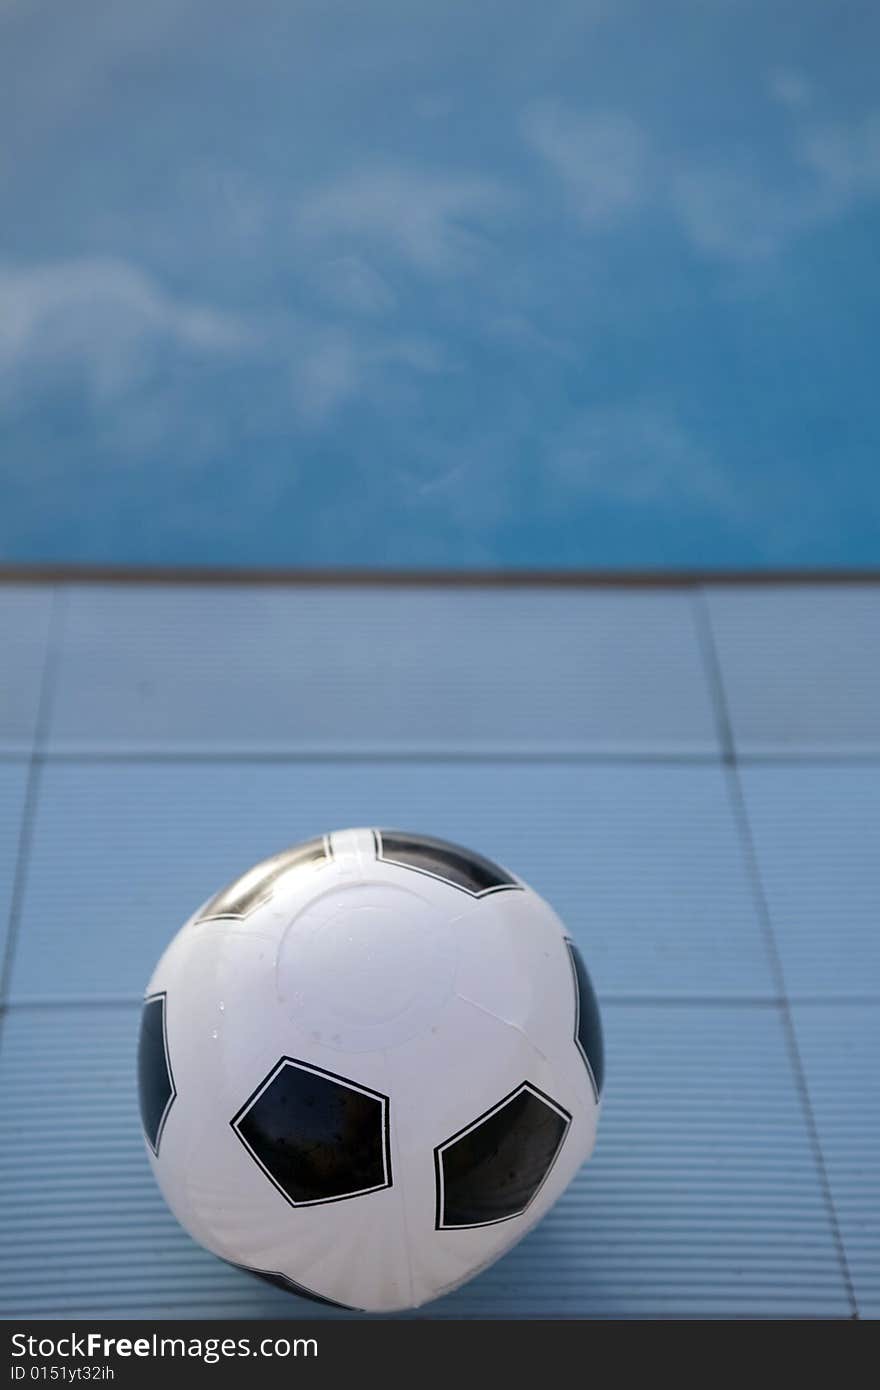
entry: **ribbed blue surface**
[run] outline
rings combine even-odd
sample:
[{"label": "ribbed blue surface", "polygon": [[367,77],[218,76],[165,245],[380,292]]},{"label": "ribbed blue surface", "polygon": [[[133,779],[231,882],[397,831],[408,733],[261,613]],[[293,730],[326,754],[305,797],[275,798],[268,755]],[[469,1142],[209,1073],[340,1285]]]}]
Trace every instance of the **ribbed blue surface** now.
[{"label": "ribbed blue surface", "polygon": [[774,994],[774,987],[733,824],[725,774],[719,767],[491,762],[377,762],[362,763],[122,763],[53,765],[45,769],[29,870],[22,931],[12,981],[13,998],[140,993],[161,950],[185,917],[235,873],[287,844],[325,830],[354,824],[398,825],[463,841],[512,866],[551,901],[582,944],[600,993],[694,997]]},{"label": "ribbed blue surface", "polygon": [[53,592],[49,588],[23,585],[0,585],[0,753],[30,751],[33,741],[38,709],[39,692],[45,660]]},{"label": "ribbed blue surface", "polygon": [[701,666],[691,598],[685,594],[473,589],[417,589],[88,588],[71,591],[51,736],[52,748],[242,751],[499,751],[597,749],[613,752],[714,751],[717,745],[708,689]]},{"label": "ribbed blue surface", "polygon": [[[537,1231],[497,1265],[456,1294],[422,1309],[422,1315],[444,1317],[848,1314],[849,1305],[776,1007],[672,1005],[606,1006],[610,1075],[608,1097],[597,1154]],[[0,1298],[6,1316],[27,1312],[70,1316],[157,1314],[237,1316],[336,1315],[264,1287],[202,1253],[177,1228],[153,1186],[139,1133],[132,1072],[137,1008],[106,1005],[16,1009],[7,1020],[0,1070],[0,1179],[3,1264]]]},{"label": "ribbed blue surface", "polygon": [[2,960],[5,950],[21,830],[21,824],[28,768],[27,764],[19,760],[0,761],[0,960]]},{"label": "ribbed blue surface", "polygon": [[[877,748],[877,590],[717,590],[708,597],[718,666],[700,635],[700,601],[680,592],[73,588],[59,612],[58,651],[46,653],[51,594],[19,586],[0,590],[0,651],[13,654],[0,684],[0,773],[0,941],[7,931],[19,845],[24,847],[22,891],[8,954],[9,1001],[0,1027],[0,1313],[48,1316],[336,1316],[251,1280],[196,1249],[165,1210],[142,1151],[131,1068],[135,1026],[138,996],[161,948],[190,910],[236,871],[271,850],[328,826],[394,822],[471,843],[521,873],[553,902],[583,945],[603,1001],[610,1079],[597,1154],[539,1230],[469,1287],[422,1311],[428,1317],[880,1315],[878,939],[880,776],[866,755]],[[45,669],[49,739],[36,750],[28,825],[21,835],[28,763]],[[728,713],[744,764],[723,765],[717,734]]]},{"label": "ribbed blue surface", "polygon": [[818,1128],[830,1188],[845,1247],[849,1270],[862,1317],[880,1318],[880,1090],[880,1004],[821,1004],[795,1005],[793,1013],[799,1049],[803,1059],[809,1093]]},{"label": "ribbed blue surface", "polygon": [[760,871],[789,993],[796,996],[873,996],[880,999],[880,766],[802,766],[748,767],[742,770],[743,786]]},{"label": "ribbed blue surface", "polygon": [[880,753],[880,585],[857,587],[828,586],[709,590],[708,599],[735,742],[740,753],[851,754]]}]

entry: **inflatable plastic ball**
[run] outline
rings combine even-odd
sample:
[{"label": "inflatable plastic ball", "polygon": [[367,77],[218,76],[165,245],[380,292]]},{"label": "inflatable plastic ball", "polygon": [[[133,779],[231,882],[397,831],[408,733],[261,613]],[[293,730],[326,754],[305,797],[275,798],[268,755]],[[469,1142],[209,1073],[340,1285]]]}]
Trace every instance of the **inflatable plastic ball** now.
[{"label": "inflatable plastic ball", "polygon": [[519,878],[479,855],[437,839],[395,831],[356,829],[327,834],[260,862],[200,908],[176,935],[154,971],[144,1003],[139,1046],[140,1109],[151,1164],[167,1203],[191,1237],[223,1259],[280,1283],[297,1294],[358,1310],[387,1311],[414,1307],[456,1288],[516,1243],[555,1202],[594,1146],[603,1077],[601,1024],[587,969],[553,910]]}]

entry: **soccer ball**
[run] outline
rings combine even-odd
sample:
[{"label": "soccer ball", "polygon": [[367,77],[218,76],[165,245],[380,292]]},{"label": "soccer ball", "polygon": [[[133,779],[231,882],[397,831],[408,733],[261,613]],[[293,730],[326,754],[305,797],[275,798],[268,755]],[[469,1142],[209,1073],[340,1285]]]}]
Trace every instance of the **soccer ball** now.
[{"label": "soccer ball", "polygon": [[146,1143],[158,1184],[177,1219],[196,1240],[220,1257],[304,1295],[358,1310],[387,1311],[413,1307],[453,1289],[494,1261],[530,1229],[561,1194],[594,1145],[603,1077],[602,1038],[597,1004],[584,963],[552,909],[520,879],[479,855],[432,837],[356,828],[322,836],[259,863],[199,909],[172,941],[151,978],[143,1008],[139,1048],[140,1107]]}]

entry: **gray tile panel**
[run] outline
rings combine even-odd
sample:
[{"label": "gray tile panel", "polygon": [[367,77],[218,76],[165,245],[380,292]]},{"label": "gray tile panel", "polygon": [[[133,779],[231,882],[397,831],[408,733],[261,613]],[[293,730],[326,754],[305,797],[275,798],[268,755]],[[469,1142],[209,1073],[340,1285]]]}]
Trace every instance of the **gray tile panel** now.
[{"label": "gray tile panel", "polygon": [[822,1003],[793,1006],[794,1023],[830,1186],[860,1315],[866,1318],[880,1318],[880,1064],[880,1004]]},{"label": "gray tile panel", "polygon": [[880,765],[799,766],[751,766],[740,770],[755,853],[788,991],[794,996],[880,996]]},{"label": "gray tile panel", "polygon": [[0,584],[0,754],[29,753],[33,747],[43,674],[46,662],[53,592],[49,586]]},{"label": "gray tile panel", "polygon": [[58,694],[49,738],[52,749],[254,752],[305,751],[479,752],[600,750],[610,753],[712,753],[718,748],[689,594],[517,589],[127,587],[72,588],[58,675]]},{"label": "gray tile panel", "polygon": [[514,762],[294,762],[290,763],[55,763],[44,768],[12,985],[15,998],[139,993],[173,932],[201,902],[252,863],[302,838],[349,825],[399,826],[458,840],[506,864],[547,897],[579,939],[601,994],[692,997],[772,995],[775,989],[730,810],[726,773],[718,766],[617,765]]},{"label": "gray tile panel", "polygon": [[10,917],[13,904],[13,894],[18,860],[27,782],[29,773],[28,764],[20,760],[0,760],[0,962],[4,959],[10,926]]},{"label": "gray tile panel", "polygon": [[880,754],[880,584],[857,586],[818,586],[718,588],[708,590],[708,603],[737,753],[751,755]]}]

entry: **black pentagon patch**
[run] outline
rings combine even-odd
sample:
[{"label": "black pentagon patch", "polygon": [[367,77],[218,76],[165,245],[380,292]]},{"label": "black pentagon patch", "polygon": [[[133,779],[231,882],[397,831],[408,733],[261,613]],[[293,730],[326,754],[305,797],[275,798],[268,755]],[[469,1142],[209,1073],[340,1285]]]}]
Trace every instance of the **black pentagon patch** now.
[{"label": "black pentagon patch", "polygon": [[259,1279],[298,1297],[317,1303],[349,1311],[361,1311],[349,1305],[343,1304],[317,1293],[277,1272],[258,1270],[247,1266],[235,1264],[234,1267]]},{"label": "black pentagon patch", "polygon": [[212,897],[201,909],[196,918],[196,922],[228,919],[245,920],[260,906],[271,898],[279,881],[289,876],[325,866],[332,858],[329,837],[324,836],[300,844],[258,863]]},{"label": "black pentagon patch", "polygon": [[296,1059],[282,1057],[230,1123],[238,1137],[281,1194],[294,1206],[313,1205],[358,1196],[392,1186],[387,1097],[359,1084]]},{"label": "black pentagon patch", "polygon": [[153,1152],[157,1157],[165,1123],[176,1095],[167,1042],[166,1009],[166,994],[162,992],[146,998],[142,1010],[138,1048],[138,1078],[140,1111],[144,1133]]},{"label": "black pentagon patch", "polygon": [[601,1021],[598,1003],[587,968],[579,951],[574,942],[566,938],[575,984],[575,1022],[574,1039],[588,1072],[596,1101],[600,1098],[604,1082],[604,1048]]},{"label": "black pentagon patch", "polygon": [[460,846],[431,837],[390,830],[374,830],[377,860],[403,868],[411,869],[441,880],[478,898],[505,889],[521,889],[522,885],[509,873],[488,859]]},{"label": "black pentagon patch", "polygon": [[492,1224],[518,1216],[530,1205],[552,1168],[572,1119],[564,1108],[526,1081],[517,1089],[435,1150],[437,1193],[436,1229],[465,1228]]}]

